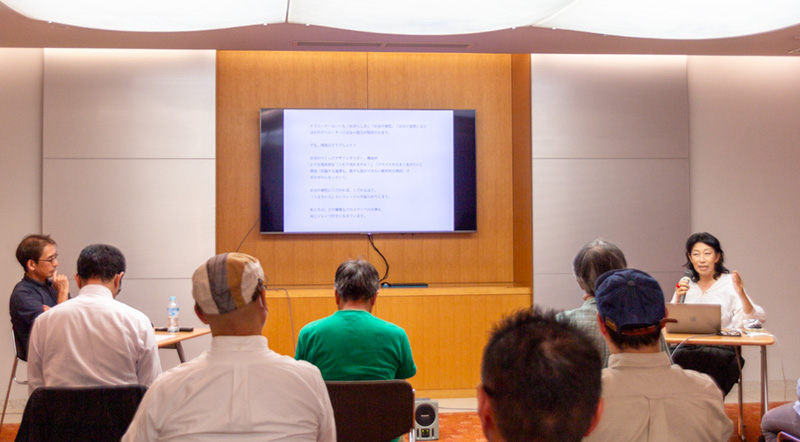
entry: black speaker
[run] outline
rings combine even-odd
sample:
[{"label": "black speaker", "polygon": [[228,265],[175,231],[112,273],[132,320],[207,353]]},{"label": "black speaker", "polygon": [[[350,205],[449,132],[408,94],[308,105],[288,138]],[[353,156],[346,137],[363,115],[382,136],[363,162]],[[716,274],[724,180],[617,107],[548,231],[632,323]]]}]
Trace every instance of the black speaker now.
[{"label": "black speaker", "polygon": [[416,440],[439,440],[438,401],[428,399],[428,398],[415,399],[414,421],[415,425]]}]

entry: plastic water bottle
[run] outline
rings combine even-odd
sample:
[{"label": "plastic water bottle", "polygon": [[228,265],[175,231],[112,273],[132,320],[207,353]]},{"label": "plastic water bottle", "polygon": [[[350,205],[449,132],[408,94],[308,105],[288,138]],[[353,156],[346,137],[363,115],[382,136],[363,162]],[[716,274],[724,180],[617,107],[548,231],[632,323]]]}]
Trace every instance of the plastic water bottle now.
[{"label": "plastic water bottle", "polygon": [[167,310],[168,318],[168,325],[167,332],[173,334],[178,333],[179,331],[178,318],[179,320],[180,310],[178,304],[177,304],[175,296],[170,296]]}]

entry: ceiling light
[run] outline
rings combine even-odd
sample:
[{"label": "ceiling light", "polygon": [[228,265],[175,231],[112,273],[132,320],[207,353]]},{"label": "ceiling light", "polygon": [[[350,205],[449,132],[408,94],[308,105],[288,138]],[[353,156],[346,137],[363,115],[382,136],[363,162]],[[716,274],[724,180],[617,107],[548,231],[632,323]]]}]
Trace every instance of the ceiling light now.
[{"label": "ceiling light", "polygon": [[642,38],[671,39],[715,39],[757,34],[784,28],[800,23],[800,8],[796,0],[657,0],[578,0],[551,17],[541,21],[536,25],[593,33]]},{"label": "ceiling light", "polygon": [[31,18],[89,28],[126,31],[192,31],[280,23],[293,23],[375,33],[406,35],[452,35],[495,31],[523,26],[534,26],[630,37],[665,39],[716,39],[762,33],[800,24],[800,8],[795,0],[499,0],[491,2],[483,0],[406,0],[399,2],[380,0],[124,0],[0,0],[15,10]]},{"label": "ceiling light", "polygon": [[286,0],[138,0],[133,1],[113,0],[1,0],[9,7],[30,18],[88,28],[123,31],[170,32],[206,30],[284,22],[286,14]]}]

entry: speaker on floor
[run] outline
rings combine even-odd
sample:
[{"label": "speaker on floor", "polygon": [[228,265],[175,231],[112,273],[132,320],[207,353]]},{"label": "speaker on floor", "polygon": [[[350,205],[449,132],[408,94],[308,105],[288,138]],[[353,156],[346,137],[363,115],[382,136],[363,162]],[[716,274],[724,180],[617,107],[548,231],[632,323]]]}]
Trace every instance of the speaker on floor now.
[{"label": "speaker on floor", "polygon": [[425,398],[415,399],[414,421],[415,425],[416,440],[439,440],[438,401]]}]

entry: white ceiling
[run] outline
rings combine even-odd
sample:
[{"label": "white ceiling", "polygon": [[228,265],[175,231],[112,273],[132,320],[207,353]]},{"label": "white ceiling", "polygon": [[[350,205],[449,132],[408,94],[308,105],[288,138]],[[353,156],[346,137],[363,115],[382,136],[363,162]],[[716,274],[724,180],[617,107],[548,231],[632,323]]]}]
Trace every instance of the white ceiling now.
[{"label": "white ceiling", "polygon": [[156,33],[115,32],[71,27],[28,19],[0,3],[0,47],[134,48],[179,49],[259,50],[367,51],[374,52],[450,52],[473,53],[552,53],[575,54],[662,54],[800,56],[791,50],[800,51],[800,25],[772,32],[744,37],[709,40],[660,40],[605,36],[579,32],[528,27],[483,33],[445,36],[433,36],[377,34],[294,24],[278,24],[198,32]]}]

